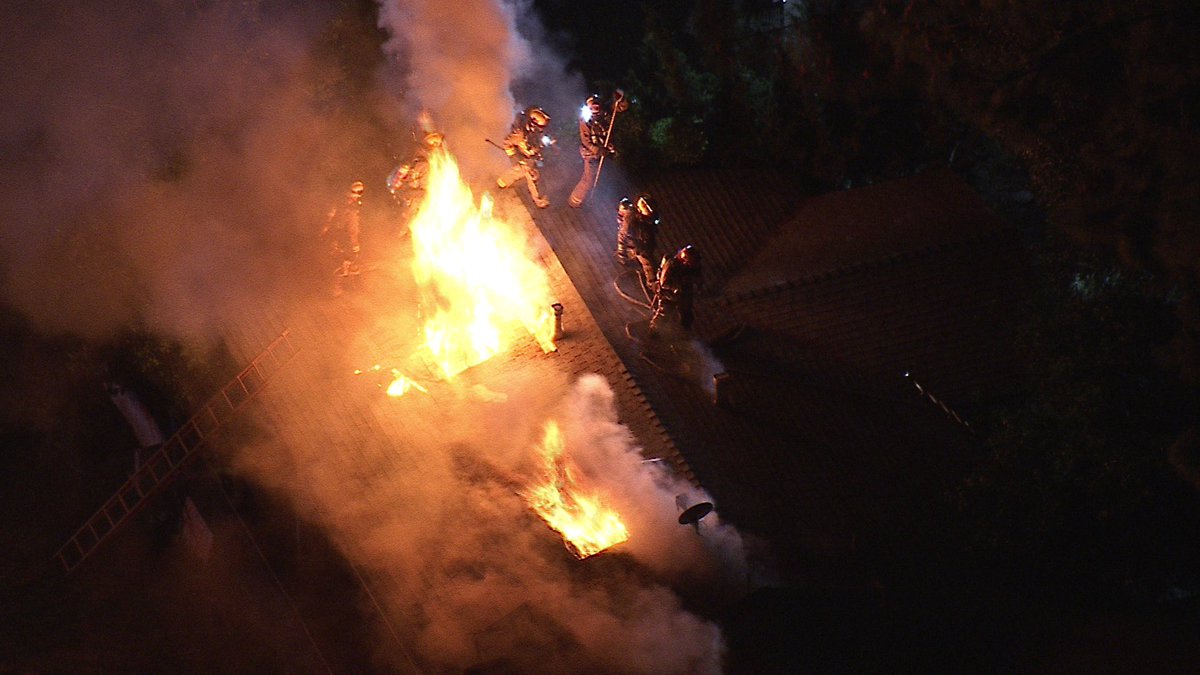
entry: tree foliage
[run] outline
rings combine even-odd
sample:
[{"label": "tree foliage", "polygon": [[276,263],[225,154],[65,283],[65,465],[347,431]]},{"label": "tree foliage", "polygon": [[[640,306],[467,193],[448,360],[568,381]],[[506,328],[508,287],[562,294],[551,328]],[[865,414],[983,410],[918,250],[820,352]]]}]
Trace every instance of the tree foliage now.
[{"label": "tree foliage", "polygon": [[925,0],[909,2],[879,2],[864,20],[869,40],[890,51],[895,62],[907,64],[922,81],[926,99],[955,113],[1023,162],[1052,226],[1081,242],[1108,246],[1127,268],[1155,271],[1163,281],[1159,293],[1181,292],[1181,328],[1190,338],[1177,344],[1174,365],[1192,380],[1200,379],[1200,357],[1195,349],[1200,326],[1195,297],[1200,278],[1200,169],[1192,159],[1200,149],[1194,118],[1200,96],[1200,7],[1186,1],[1164,0],[1081,2]]},{"label": "tree foliage", "polygon": [[[644,130],[661,163],[765,163],[791,169],[817,187],[836,189],[911,173],[931,164],[949,164],[964,174],[993,207],[1016,218],[1030,236],[1041,276],[1022,339],[1034,384],[1021,396],[987,413],[979,423],[986,459],[954,493],[961,545],[988,558],[1013,560],[1023,578],[1044,589],[1067,588],[1111,598],[1136,588],[1143,596],[1171,588],[1200,589],[1195,569],[1200,553],[1192,535],[1200,523],[1198,425],[1200,362],[1200,184],[1195,116],[1200,94],[1200,7],[1180,0],[1087,1],[993,0],[808,0],[786,13],[767,3],[698,0],[670,10],[649,2],[644,48],[629,77],[643,101]],[[696,116],[708,142],[704,157],[663,151],[699,145],[678,132],[687,116]]]},{"label": "tree foliage", "polygon": [[1009,405],[994,409],[979,428],[986,446],[986,461],[957,489],[956,498],[970,546],[1001,558],[1027,563],[1035,579],[1057,588],[1123,593],[1130,589],[1162,591],[1169,586],[1199,588],[1200,579],[1191,572],[1200,561],[1200,550],[1192,534],[1200,523],[1200,496],[1172,466],[1170,448],[1187,428],[1190,413],[1199,403],[1193,391],[1159,367],[1176,322],[1171,306],[1150,290],[1148,275],[1123,271],[1114,260],[1079,252],[1060,243],[1042,244],[1042,280],[1021,339],[1032,374],[1032,390]]}]

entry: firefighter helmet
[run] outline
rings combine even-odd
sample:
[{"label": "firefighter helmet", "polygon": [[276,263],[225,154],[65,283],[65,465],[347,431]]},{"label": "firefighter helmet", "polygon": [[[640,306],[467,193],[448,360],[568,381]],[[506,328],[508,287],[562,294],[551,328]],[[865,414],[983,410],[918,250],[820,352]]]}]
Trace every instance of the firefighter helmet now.
[{"label": "firefighter helmet", "polygon": [[618,203],[617,207],[618,213],[622,214],[634,210],[635,206],[633,201],[627,197],[622,197]]},{"label": "firefighter helmet", "polygon": [[363,181],[359,180],[356,180],[351,183],[350,188],[350,193],[356,196],[361,196],[365,190],[365,185]]},{"label": "firefighter helmet", "polygon": [[549,123],[551,118],[543,109],[537,106],[534,106],[527,109],[526,116],[530,124],[539,129],[544,129]]},{"label": "firefighter helmet", "polygon": [[423,141],[424,145],[430,149],[435,149],[441,146],[444,141],[444,135],[439,132],[429,132],[424,136]]},{"label": "firefighter helmet", "polygon": [[644,217],[653,217],[656,213],[656,206],[654,201],[649,193],[640,193],[636,199],[635,205],[639,213]]},{"label": "firefighter helmet", "polygon": [[587,98],[586,103],[587,106],[593,115],[601,113],[602,107],[602,99],[599,93],[593,93]]},{"label": "firefighter helmet", "polygon": [[693,246],[689,244],[680,249],[676,254],[676,256],[685,266],[692,267],[699,263],[699,253],[695,250]]}]

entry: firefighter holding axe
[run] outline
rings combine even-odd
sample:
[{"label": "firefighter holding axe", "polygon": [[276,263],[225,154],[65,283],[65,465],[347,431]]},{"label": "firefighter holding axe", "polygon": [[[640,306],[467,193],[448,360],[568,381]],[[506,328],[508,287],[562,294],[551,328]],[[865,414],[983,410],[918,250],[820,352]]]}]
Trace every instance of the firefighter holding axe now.
[{"label": "firefighter holding axe", "polygon": [[583,160],[583,175],[572,191],[568,201],[571,208],[579,208],[586,200],[591,191],[596,187],[606,156],[617,154],[611,143],[612,130],[617,114],[628,109],[628,102],[623,91],[617,89],[611,102],[605,102],[599,94],[590,95],[581,111],[579,126],[580,142],[580,153]]}]

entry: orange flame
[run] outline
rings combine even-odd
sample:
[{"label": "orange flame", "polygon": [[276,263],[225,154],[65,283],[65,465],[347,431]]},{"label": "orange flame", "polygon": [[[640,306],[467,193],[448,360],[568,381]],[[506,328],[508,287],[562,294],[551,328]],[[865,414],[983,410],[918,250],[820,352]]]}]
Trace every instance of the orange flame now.
[{"label": "orange flame", "polygon": [[485,193],[476,208],[473,194],[461,177],[456,163],[443,146],[431,153],[426,196],[410,225],[414,246],[413,275],[421,288],[427,319],[424,328],[425,344],[447,379],[507,348],[510,330],[519,324],[535,338],[545,353],[556,350],[548,273],[528,256],[527,241],[519,228],[492,217],[492,197]]},{"label": "orange flame", "polygon": [[546,423],[540,452],[546,467],[545,482],[530,488],[524,496],[528,504],[549,526],[560,533],[568,550],[580,560],[627,540],[629,534],[618,513],[606,507],[597,495],[584,495],[579,488],[572,466],[563,453],[564,445],[562,435],[556,422],[552,419]]}]

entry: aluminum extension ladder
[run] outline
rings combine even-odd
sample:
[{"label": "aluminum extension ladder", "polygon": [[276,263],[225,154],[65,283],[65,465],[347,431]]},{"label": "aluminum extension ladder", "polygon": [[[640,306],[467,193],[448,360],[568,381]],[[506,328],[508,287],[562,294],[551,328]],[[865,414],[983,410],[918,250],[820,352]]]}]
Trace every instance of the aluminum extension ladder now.
[{"label": "aluminum extension ladder", "polygon": [[222,425],[230,421],[265,385],[271,376],[297,353],[285,330],[243,370],[214,396],[172,436],[161,445],[99,510],[92,515],[56,553],[54,557],[69,575],[107,540],[160,490],[173,480],[179,470]]}]

